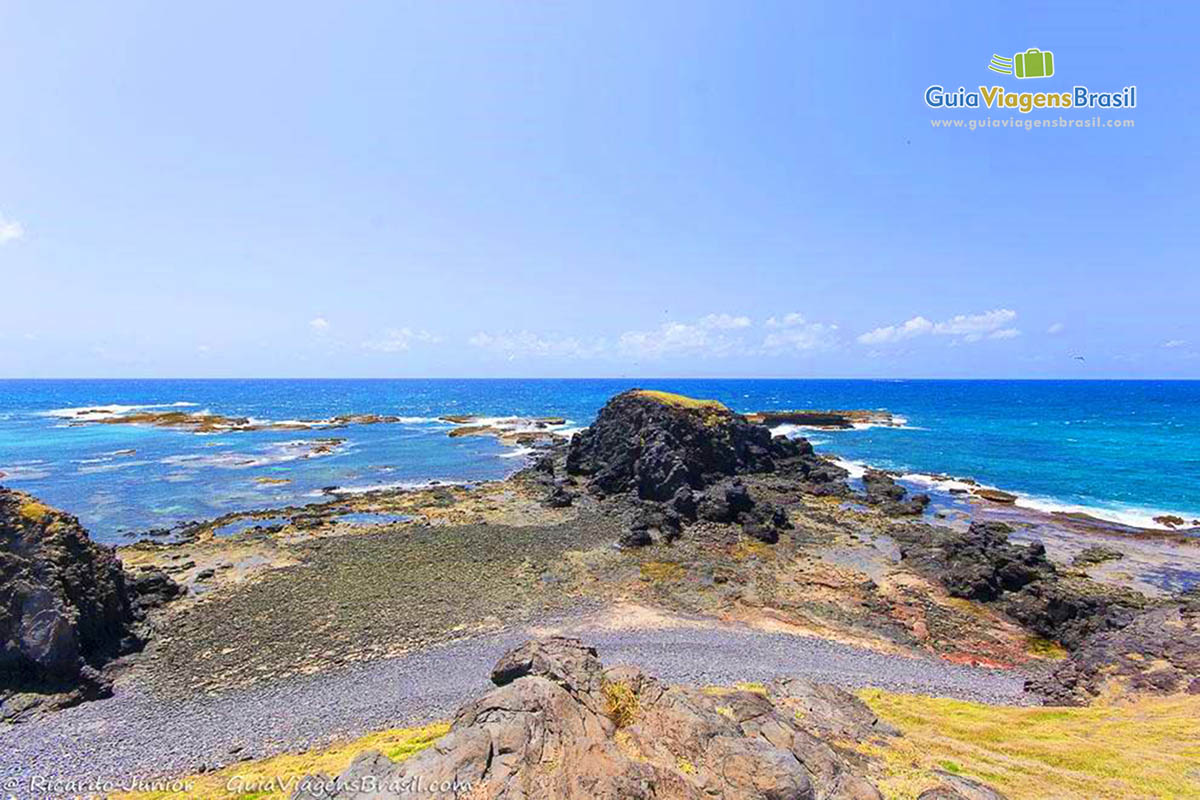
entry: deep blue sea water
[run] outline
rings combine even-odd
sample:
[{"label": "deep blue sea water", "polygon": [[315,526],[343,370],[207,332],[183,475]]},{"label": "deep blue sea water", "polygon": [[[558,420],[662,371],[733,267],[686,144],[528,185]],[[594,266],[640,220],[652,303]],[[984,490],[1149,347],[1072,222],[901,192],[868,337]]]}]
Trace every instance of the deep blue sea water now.
[{"label": "deep blue sea water", "polygon": [[[241,510],[312,501],[324,486],[365,487],[439,480],[477,480],[503,476],[522,464],[519,454],[489,438],[448,438],[449,425],[435,421],[440,414],[565,415],[571,427],[587,425],[609,396],[635,385],[718,399],[738,411],[796,408],[884,408],[907,419],[905,427],[805,432],[818,448],[850,460],[917,473],[950,473],[1020,493],[1024,503],[1047,508],[1078,508],[1121,521],[1146,523],[1156,513],[1173,512],[1190,519],[1200,517],[1200,381],[1086,381],[640,380],[182,380],[0,381],[0,484],[21,488],[79,516],[99,541],[120,542],[131,532]],[[359,425],[332,431],[268,431],[210,434],[128,425],[67,426],[62,410],[114,405],[170,407],[279,421],[371,412],[408,417],[401,425]],[[329,455],[305,458],[305,440],[342,437],[346,443]],[[291,483],[267,486],[255,478],[287,478]]]}]

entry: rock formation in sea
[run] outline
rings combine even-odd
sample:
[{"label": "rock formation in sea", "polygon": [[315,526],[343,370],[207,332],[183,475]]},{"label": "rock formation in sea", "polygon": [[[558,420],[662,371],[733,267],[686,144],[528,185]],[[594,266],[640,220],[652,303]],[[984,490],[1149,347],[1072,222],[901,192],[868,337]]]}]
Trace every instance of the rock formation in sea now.
[{"label": "rock formation in sea", "polygon": [[741,523],[749,534],[766,541],[774,541],[778,530],[788,524],[784,513],[754,498],[736,476],[775,473],[794,478],[799,486],[817,494],[847,494],[846,471],[815,454],[807,440],[772,436],[767,426],[754,424],[715,401],[694,399],[653,391],[631,390],[611,398],[592,425],[572,438],[566,453],[566,474],[583,479],[590,492],[602,498],[625,497],[639,505],[624,544],[647,544],[654,540],[653,530],[667,541],[679,534],[684,524],[699,518],[714,522]]},{"label": "rock formation in sea", "polygon": [[0,487],[0,719],[18,719],[38,708],[54,708],[108,694],[111,686],[101,671],[106,662],[141,645],[136,626],[146,610],[176,597],[181,589],[162,573],[146,573],[135,579],[127,576],[113,550],[92,542],[76,517],[48,507],[29,495]]},{"label": "rock formation in sea", "polygon": [[[848,744],[863,742],[883,743],[899,735],[857,698],[835,687],[787,679],[751,689],[702,689],[665,685],[635,666],[604,667],[595,650],[572,638],[552,637],[529,642],[503,656],[492,671],[493,690],[459,709],[449,733],[430,748],[398,764],[375,750],[360,754],[340,776],[309,776],[293,796],[294,800],[387,800],[391,798],[476,798],[492,800],[662,800],[881,800],[882,796],[868,776],[869,761]],[[941,780],[931,774],[926,800],[1001,797],[975,781]]]}]

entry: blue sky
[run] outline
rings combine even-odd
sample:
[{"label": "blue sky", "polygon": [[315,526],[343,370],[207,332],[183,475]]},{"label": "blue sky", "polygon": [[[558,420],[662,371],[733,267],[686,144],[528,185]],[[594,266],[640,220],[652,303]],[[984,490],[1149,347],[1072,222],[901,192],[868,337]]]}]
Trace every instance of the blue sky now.
[{"label": "blue sky", "polygon": [[[1192,4],[1027,4],[735,3],[5,3],[0,6],[0,52],[5,124],[0,127],[0,376],[663,376],[1200,377],[1195,41],[1200,14]],[[1031,91],[1138,87],[1138,108],[1098,113],[1135,122],[1133,129],[934,130],[932,118],[1022,117],[1011,111],[934,112],[922,100],[929,84]],[[1055,52],[1056,77],[1024,81],[987,71],[988,60],[1031,47]]]}]

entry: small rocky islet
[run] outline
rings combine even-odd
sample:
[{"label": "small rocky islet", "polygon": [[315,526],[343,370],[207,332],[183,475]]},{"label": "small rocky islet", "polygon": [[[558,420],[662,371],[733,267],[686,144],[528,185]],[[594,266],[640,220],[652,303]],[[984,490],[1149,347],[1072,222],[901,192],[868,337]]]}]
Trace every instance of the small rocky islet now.
[{"label": "small rocky islet", "polygon": [[[164,698],[227,692],[419,651],[436,643],[621,605],[671,616],[820,637],[876,652],[1005,669],[1026,677],[1027,702],[1082,706],[1103,697],[1200,695],[1200,598],[1195,591],[1151,596],[1097,574],[1124,557],[1119,546],[1091,544],[1074,562],[1053,561],[1041,543],[1019,543],[1013,526],[981,517],[951,526],[930,515],[930,496],[911,492],[884,471],[869,470],[857,481],[801,438],[772,437],[769,425],[889,424],[889,418],[844,412],[738,415],[718,403],[635,389],[612,398],[591,426],[566,440],[552,431],[564,421],[548,418],[518,425],[449,418],[459,435],[506,435],[539,448],[528,467],[504,482],[339,496],[302,508],[253,512],[274,524],[219,538],[201,524],[183,541],[146,541],[115,551],[90,542],[76,519],[17,491],[0,489],[0,699],[5,718],[30,731],[60,708],[110,695],[113,679],[143,682]],[[653,679],[654,665],[604,668],[584,642],[542,637],[505,656],[492,676],[497,689],[463,706],[446,738],[421,755],[397,764],[377,754],[358,759],[342,777],[438,776],[475,787],[482,797],[582,797],[875,798],[878,764],[844,746],[846,737],[885,740],[900,733],[863,726],[870,715],[841,690],[793,681],[761,691],[706,692]],[[1000,796],[964,773],[930,773],[924,799]],[[353,512],[393,513],[402,521],[382,526],[341,525],[336,517]],[[339,790],[296,797],[358,797]]]}]

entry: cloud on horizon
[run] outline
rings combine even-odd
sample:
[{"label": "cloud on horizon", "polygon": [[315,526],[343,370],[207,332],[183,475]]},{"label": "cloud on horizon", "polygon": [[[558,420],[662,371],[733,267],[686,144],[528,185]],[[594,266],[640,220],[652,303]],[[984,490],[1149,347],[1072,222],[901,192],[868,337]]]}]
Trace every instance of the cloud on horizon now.
[{"label": "cloud on horizon", "polygon": [[479,332],[469,338],[468,342],[471,346],[502,355],[511,360],[520,357],[545,357],[577,359],[595,357],[606,350],[606,342],[602,339],[589,340],[555,334],[540,334],[525,330],[520,331],[495,333]]},{"label": "cloud on horizon", "polygon": [[385,353],[406,352],[410,350],[413,343],[436,343],[442,341],[439,337],[426,330],[405,327],[387,329],[381,339],[364,341],[361,345],[364,349]]},{"label": "cloud on horizon", "polygon": [[966,342],[975,342],[984,338],[1001,339],[1010,339],[1021,335],[1018,329],[1008,326],[1018,315],[1012,309],[1000,308],[977,314],[960,314],[941,322],[935,323],[922,316],[916,316],[902,323],[877,328],[857,336],[858,343],[869,345],[891,344],[927,335],[955,336]]},{"label": "cloud on horizon", "polygon": [[25,231],[23,225],[15,220],[10,220],[0,213],[0,245],[23,238]]}]

